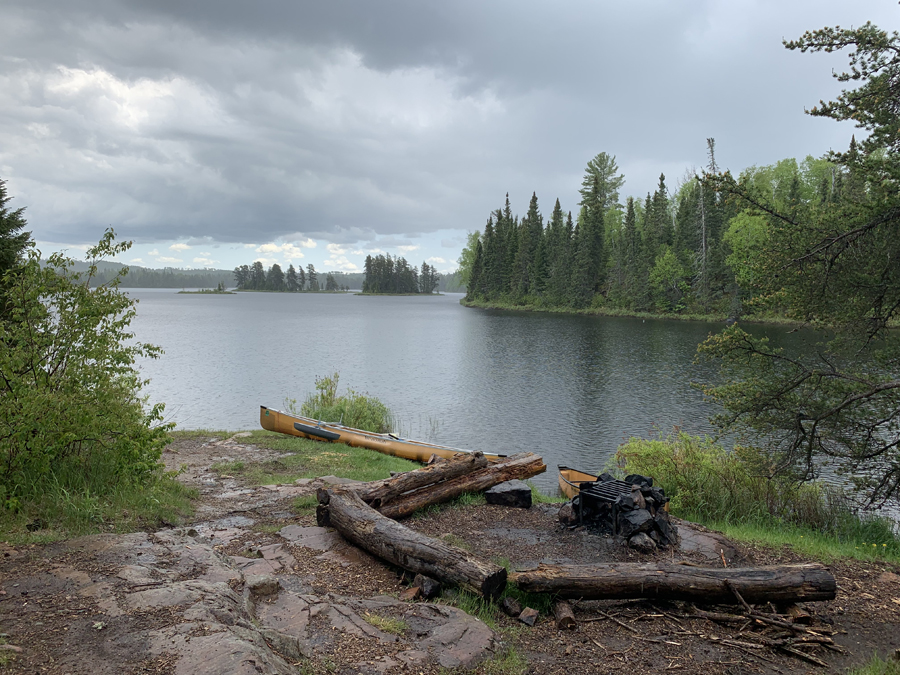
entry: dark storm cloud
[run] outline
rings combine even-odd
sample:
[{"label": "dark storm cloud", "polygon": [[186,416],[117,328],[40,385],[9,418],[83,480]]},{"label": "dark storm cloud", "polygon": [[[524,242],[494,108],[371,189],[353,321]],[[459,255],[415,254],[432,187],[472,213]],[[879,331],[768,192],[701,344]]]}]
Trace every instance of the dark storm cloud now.
[{"label": "dark storm cloud", "polygon": [[838,91],[829,74],[847,59],[788,53],[779,43],[812,28],[873,20],[887,28],[896,10],[881,2],[682,2],[375,2],[143,2],[136,0],[69,0],[65,2],[7,3],[0,31],[0,174],[28,210],[37,237],[54,242],[95,241],[98,229],[110,224],[138,242],[193,237],[232,242],[314,237],[342,244],[439,230],[479,228],[508,191],[520,213],[535,190],[547,215],[556,197],[574,211],[584,164],[600,150],[615,154],[626,177],[625,194],[640,195],[653,188],[661,171],[671,187],[688,167],[705,162],[705,138],[717,138],[720,164],[736,169],[845,146],[852,129],[803,116],[802,109]]}]

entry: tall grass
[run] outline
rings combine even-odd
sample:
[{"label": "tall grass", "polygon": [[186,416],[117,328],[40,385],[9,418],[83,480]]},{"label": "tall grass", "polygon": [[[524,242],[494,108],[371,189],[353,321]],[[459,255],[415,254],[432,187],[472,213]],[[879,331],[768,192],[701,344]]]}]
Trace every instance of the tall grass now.
[{"label": "tall grass", "polygon": [[[348,388],[344,395],[338,395],[339,373],[335,371],[334,375],[318,378],[315,382],[315,393],[311,393],[301,405],[299,409],[300,415],[322,421],[336,423],[377,433],[385,433],[392,430],[394,420],[391,411],[378,399]],[[295,399],[286,399],[285,406],[291,413],[298,414]]]},{"label": "tall grass", "polygon": [[626,472],[652,476],[671,498],[670,507],[674,514],[746,538],[770,538],[773,543],[784,543],[785,537],[798,548],[824,556],[832,555],[866,558],[885,558],[900,559],[900,542],[893,531],[893,523],[887,518],[859,511],[845,492],[837,487],[820,483],[796,483],[784,478],[768,478],[763,470],[760,455],[751,449],[739,448],[730,453],[709,439],[695,437],[675,430],[667,436],[654,440],[632,438],[619,448],[616,457],[617,467]]}]

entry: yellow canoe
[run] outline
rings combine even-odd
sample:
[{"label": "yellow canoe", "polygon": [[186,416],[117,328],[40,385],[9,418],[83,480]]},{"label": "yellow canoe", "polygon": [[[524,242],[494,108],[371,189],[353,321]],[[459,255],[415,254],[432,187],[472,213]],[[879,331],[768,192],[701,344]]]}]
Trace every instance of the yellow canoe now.
[{"label": "yellow canoe", "polygon": [[[400,438],[396,435],[376,433],[344,426],[340,424],[324,422],[267,408],[260,405],[260,425],[267,430],[314,440],[342,443],[355,447],[368,448],[382,453],[420,462],[427,462],[433,454],[446,459],[462,454],[471,454],[473,451]],[[505,455],[484,452],[485,457],[490,461],[496,461]]]},{"label": "yellow canoe", "polygon": [[584,482],[593,482],[597,480],[597,476],[583,472],[564,466],[558,466],[559,476],[558,480],[560,489],[569,499],[573,499],[580,491],[579,483]]}]

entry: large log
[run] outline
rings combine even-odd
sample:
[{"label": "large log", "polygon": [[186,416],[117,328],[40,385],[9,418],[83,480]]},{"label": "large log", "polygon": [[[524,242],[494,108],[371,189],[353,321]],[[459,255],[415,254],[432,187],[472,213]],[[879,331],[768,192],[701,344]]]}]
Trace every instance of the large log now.
[{"label": "large log", "polygon": [[611,599],[645,598],[690,601],[713,604],[737,604],[735,594],[728,588],[728,581],[747,602],[767,602],[782,603],[829,600],[835,597],[836,583],[832,574],[823,566],[816,564],[783,565],[752,568],[700,568],[677,565],[611,563],[587,565],[540,565],[536,570],[514,573],[510,579],[521,589],[529,592],[550,593],[562,598]]},{"label": "large log", "polygon": [[376,556],[414,573],[422,574],[446,582],[468,587],[487,597],[498,598],[506,586],[507,573],[505,568],[480,561],[463,550],[414,531],[379,513],[364,503],[353,491],[344,486],[330,490],[328,505],[320,505],[316,513],[320,526],[330,525],[339,531],[345,538]]},{"label": "large log", "polygon": [[466,492],[481,492],[506,481],[516,479],[526,479],[546,471],[546,467],[541,457],[532,453],[519,453],[502,459],[483,468],[464,475],[405,494],[379,509],[382,514],[393,519],[401,519],[410,515],[420,508],[449,501]]},{"label": "large log", "polygon": [[391,478],[348,486],[366,503],[377,509],[405,493],[476,471],[488,465],[488,460],[480,451],[469,454],[462,454],[452,458],[434,463],[419,469],[399,474]]}]

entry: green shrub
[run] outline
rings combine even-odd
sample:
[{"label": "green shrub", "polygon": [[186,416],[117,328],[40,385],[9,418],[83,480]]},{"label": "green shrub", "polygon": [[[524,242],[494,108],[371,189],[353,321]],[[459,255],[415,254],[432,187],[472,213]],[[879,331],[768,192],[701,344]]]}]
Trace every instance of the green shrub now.
[{"label": "green shrub", "polygon": [[[348,389],[346,394],[338,396],[339,373],[335,372],[331,377],[316,378],[315,386],[316,393],[310,394],[300,407],[299,415],[327,422],[337,423],[356,428],[378,433],[385,433],[391,431],[393,424],[393,417],[391,412],[379,399]],[[287,400],[285,404],[290,412],[297,414],[295,400]]]},{"label": "green shrub", "polygon": [[57,492],[78,495],[94,495],[99,499],[125,485],[137,485],[154,480],[161,466],[159,460],[167,439],[167,425],[161,424],[163,406],[159,404],[146,409],[139,391],[144,383],[133,365],[137,356],[156,358],[161,352],[160,348],[135,342],[128,327],[135,314],[134,302],[117,288],[127,269],[109,283],[90,289],[100,259],[124,252],[131,244],[115,244],[113,231],[108,229],[100,243],[86,253],[91,265],[87,273],[73,273],[74,260],[56,253],[42,266],[39,251],[31,247],[23,264],[3,278],[6,306],[0,322],[0,509],[17,510],[30,501],[43,498],[50,486]]},{"label": "green shrub", "polygon": [[802,538],[801,531],[816,532],[840,541],[864,543],[868,547],[877,542],[877,552],[896,554],[900,547],[889,520],[859,512],[845,492],[837,487],[818,483],[798,483],[782,477],[770,478],[765,470],[765,456],[754,448],[738,447],[731,453],[707,438],[698,438],[676,430],[668,436],[653,440],[633,438],[619,448],[616,457],[618,468],[626,472],[652,476],[655,484],[663,488],[671,499],[670,508],[674,514],[708,524],[725,525],[749,525],[795,529],[797,537]]}]

